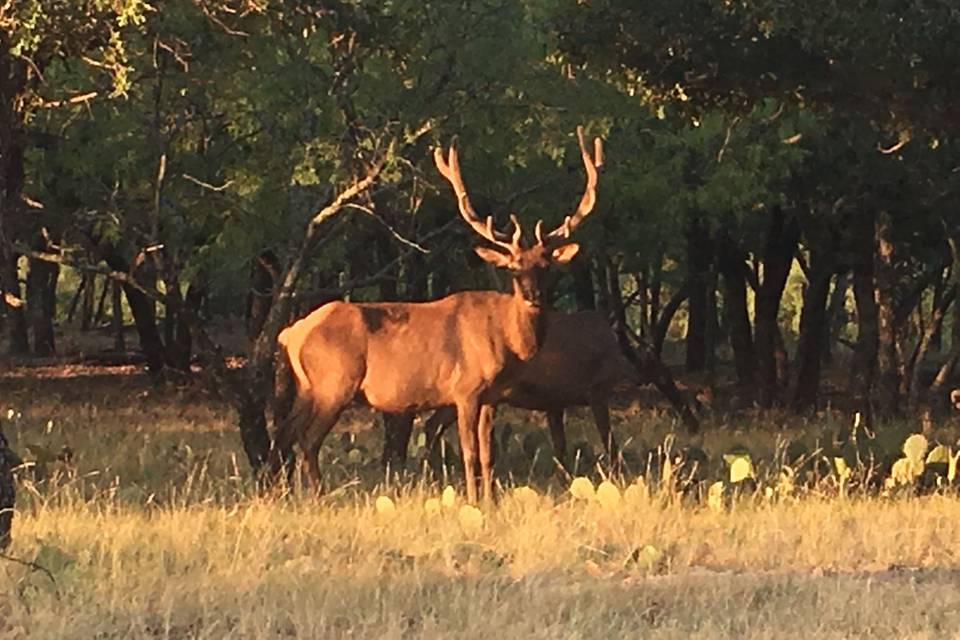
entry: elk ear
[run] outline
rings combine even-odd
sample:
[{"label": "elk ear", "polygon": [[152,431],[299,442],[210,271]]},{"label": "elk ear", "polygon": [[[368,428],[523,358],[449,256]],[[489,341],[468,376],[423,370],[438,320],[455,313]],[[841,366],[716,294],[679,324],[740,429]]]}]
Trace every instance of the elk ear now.
[{"label": "elk ear", "polygon": [[552,251],[552,261],[559,264],[566,264],[576,256],[579,250],[579,245],[575,242],[560,246]]},{"label": "elk ear", "polygon": [[511,258],[495,250],[485,247],[479,246],[474,248],[475,251],[478,256],[485,261],[497,267],[504,268],[508,268],[511,262]]}]

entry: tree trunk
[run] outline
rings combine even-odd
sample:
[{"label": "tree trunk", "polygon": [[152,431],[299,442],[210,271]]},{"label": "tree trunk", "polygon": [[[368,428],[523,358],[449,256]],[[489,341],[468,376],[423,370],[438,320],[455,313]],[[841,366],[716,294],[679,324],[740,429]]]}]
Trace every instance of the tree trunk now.
[{"label": "tree trunk", "polygon": [[106,301],[111,289],[111,280],[108,278],[104,278],[104,284],[93,317],[93,326],[100,326],[104,322],[106,311]]},{"label": "tree trunk", "polygon": [[176,364],[180,370],[189,372],[193,351],[193,344],[190,323],[190,317],[200,317],[206,290],[205,285],[199,276],[188,286],[184,302],[186,312],[179,313],[174,340],[179,360]]},{"label": "tree trunk", "polygon": [[706,367],[707,359],[708,309],[710,254],[710,237],[698,220],[694,218],[687,231],[688,293],[688,318],[686,340],[686,371],[691,372],[701,371]]},{"label": "tree trunk", "polygon": [[261,331],[267,316],[273,293],[274,282],[278,279],[281,266],[275,253],[271,250],[267,250],[260,253],[258,257],[253,261],[250,271],[250,290],[248,294],[246,309],[246,326],[248,340],[253,341]]},{"label": "tree trunk", "polygon": [[[38,356],[52,356],[55,352],[54,320],[56,309],[56,286],[59,274],[59,265],[53,262],[30,258],[27,280],[27,312],[33,339],[33,353]],[[49,244],[41,234],[37,234],[33,246],[34,250],[42,252],[50,250]]]},{"label": "tree trunk", "polygon": [[[940,277],[935,280],[933,291],[931,307],[931,317],[930,322],[932,323],[937,309],[941,304],[945,289],[950,277],[950,272],[948,269],[946,277]],[[929,350],[934,353],[939,353],[942,348],[942,322],[931,338]]]},{"label": "tree trunk", "polygon": [[781,299],[798,241],[799,227],[792,215],[788,221],[782,210],[778,208],[772,212],[765,245],[763,263],[763,279],[756,297],[754,326],[756,338],[758,398],[761,406],[770,407],[776,403],[781,388],[778,373],[778,341],[783,339],[779,334],[778,317]]},{"label": "tree trunk", "polygon": [[841,332],[847,318],[845,308],[846,295],[849,284],[849,272],[845,270],[836,274],[827,309],[827,335],[824,341],[823,357],[825,365],[833,362],[833,350],[838,341]]},{"label": "tree trunk", "polygon": [[584,256],[579,256],[572,261],[570,265],[573,282],[574,294],[578,310],[596,310],[597,306],[590,260]]},{"label": "tree trunk", "polygon": [[671,323],[674,316],[681,305],[688,298],[688,284],[684,283],[673,295],[665,306],[661,315],[657,321],[652,334],[652,348],[657,357],[661,357],[664,342]]},{"label": "tree trunk", "polygon": [[815,407],[819,388],[823,355],[829,333],[827,325],[827,300],[834,263],[832,247],[815,237],[810,239],[810,258],[809,279],[803,299],[800,323],[800,332],[796,358],[797,366],[797,375],[792,404],[795,412]]},{"label": "tree trunk", "polygon": [[78,309],[81,309],[81,303],[85,298],[87,291],[90,286],[93,274],[83,274],[81,281],[73,295],[69,304],[65,321],[68,325],[73,323]]},{"label": "tree trunk", "polygon": [[663,260],[662,255],[657,255],[651,267],[651,272],[649,288],[649,304],[647,324],[651,329],[652,333],[659,317],[662,287],[662,264]]},{"label": "tree trunk", "polygon": [[636,289],[636,296],[638,301],[639,323],[638,331],[641,338],[648,339],[650,331],[649,316],[649,288],[645,270],[640,270],[634,274],[634,281]]},{"label": "tree trunk", "polygon": [[[689,434],[698,433],[700,425],[690,405],[677,387],[669,369],[652,349],[641,341],[635,350],[629,339],[624,304],[619,286],[608,286],[604,295],[610,315],[613,320],[613,329],[623,354],[638,372],[641,380],[649,380],[672,404],[687,427]],[[619,282],[617,265],[607,258],[608,283]]]},{"label": "tree trunk", "polygon": [[[5,92],[6,87],[0,86],[0,174],[0,304],[5,304],[5,314],[8,320],[9,354],[22,356],[30,353],[24,299],[19,278],[17,256],[12,250],[10,243],[23,234],[16,224],[21,210],[20,196],[24,177],[23,149],[14,125],[15,114],[11,114],[12,97]],[[0,38],[0,85],[6,82],[8,73],[3,58],[9,59],[3,48],[2,38]]]},{"label": "tree trunk", "polygon": [[620,276],[619,265],[608,256],[604,256],[604,269],[606,276],[606,281],[601,293],[604,299],[604,306],[608,312],[608,318],[613,321],[615,330],[626,336],[627,323],[626,318],[626,311],[620,286]]},{"label": "tree trunk", "polygon": [[9,333],[9,341],[8,350],[10,355],[17,356],[24,356],[29,354],[29,344],[27,322],[24,307],[24,299],[18,277],[16,256],[12,256],[0,263],[0,277],[2,281],[0,285],[3,295]]},{"label": "tree trunk", "polygon": [[641,344],[635,352],[624,335],[618,333],[618,339],[625,357],[630,361],[640,374],[642,379],[649,380],[668,400],[679,414],[689,433],[694,434],[699,432],[700,425],[691,406],[695,401],[690,403],[676,386],[674,379],[670,370],[654,352],[647,345]]},{"label": "tree trunk", "polygon": [[83,297],[80,309],[80,325],[81,331],[89,331],[93,315],[96,296],[96,290],[95,290],[97,279],[94,274],[89,274],[89,279],[83,293]]},{"label": "tree trunk", "polygon": [[[938,371],[928,392],[932,396],[939,394],[950,379],[960,359],[960,301],[955,301],[953,308],[953,328],[951,338],[951,348],[947,358]],[[952,259],[951,272],[953,283],[957,290],[956,296],[960,298],[960,234],[949,235],[947,239]]]},{"label": "tree trunk", "polygon": [[718,267],[722,276],[723,288],[723,307],[725,322],[730,339],[738,382],[745,389],[752,389],[756,365],[756,358],[747,304],[747,286],[745,257],[742,252],[726,234],[721,241]]},{"label": "tree trunk", "polygon": [[854,261],[852,271],[853,288],[856,303],[858,332],[851,372],[851,394],[856,405],[865,415],[869,422],[872,418],[872,407],[871,394],[876,373],[876,365],[879,340],[878,335],[878,313],[874,290],[875,282],[873,215],[863,215],[854,232]]},{"label": "tree trunk", "polygon": [[10,448],[1,427],[0,429],[0,552],[5,552],[11,542],[12,522],[15,511],[16,493],[16,487],[14,479],[14,470],[22,464],[21,459]]},{"label": "tree trunk", "polygon": [[894,263],[894,249],[891,237],[891,222],[889,214],[883,212],[876,218],[875,233],[877,256],[877,266],[874,297],[877,301],[878,341],[877,363],[878,377],[878,405],[882,415],[891,416],[899,413],[899,403],[901,395],[899,361],[897,354],[897,328],[895,318],[894,289],[896,278]]},{"label": "tree trunk", "polygon": [[716,345],[721,339],[721,327],[718,314],[717,294],[718,274],[716,267],[712,265],[708,274],[706,320],[705,349],[706,358],[705,367],[710,372],[714,371],[716,364]]},{"label": "tree trunk", "polygon": [[[951,348],[953,349],[958,346],[960,346],[960,304],[954,305],[953,324],[951,335]],[[960,275],[955,276],[956,281],[960,282]]]},{"label": "tree trunk", "polygon": [[932,349],[934,342],[934,337],[939,333],[950,306],[954,303],[957,293],[957,285],[951,285],[949,289],[942,293],[931,311],[932,315],[924,333],[917,347],[910,373],[910,380],[908,392],[909,407],[914,410],[918,407],[923,396],[922,379],[922,364],[928,353]]},{"label": "tree trunk", "polygon": [[[162,375],[165,364],[165,347],[157,327],[155,302],[134,284],[126,282],[121,285],[130,307],[138,334],[140,349],[146,360],[149,373],[156,378]],[[112,270],[129,274],[129,263],[111,247],[104,250],[103,259]],[[155,290],[156,277],[152,270],[145,274],[142,266],[135,270],[134,277],[139,284],[150,291]]]},{"label": "tree trunk", "polygon": [[114,350],[120,353],[126,352],[123,317],[122,296],[122,286],[117,281],[110,284],[112,291],[112,306],[111,327],[114,337]]}]

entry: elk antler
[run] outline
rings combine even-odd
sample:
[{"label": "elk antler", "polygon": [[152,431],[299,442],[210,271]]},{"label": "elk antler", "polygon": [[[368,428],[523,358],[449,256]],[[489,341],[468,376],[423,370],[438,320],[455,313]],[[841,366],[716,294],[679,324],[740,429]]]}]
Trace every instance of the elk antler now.
[{"label": "elk antler", "polygon": [[566,216],[562,224],[542,238],[539,222],[536,231],[537,240],[541,243],[545,240],[549,242],[566,239],[582,221],[593,210],[596,200],[596,189],[598,177],[598,169],[603,163],[602,142],[600,138],[594,138],[594,151],[592,157],[585,144],[582,126],[578,126],[576,132],[586,173],[586,183],[585,190],[576,211],[571,216]]},{"label": "elk antler", "polygon": [[515,216],[510,216],[515,228],[512,239],[493,228],[493,216],[488,216],[484,222],[479,219],[472,206],[460,172],[457,151],[453,143],[448,150],[448,159],[444,160],[443,153],[440,147],[434,150],[435,163],[439,171],[453,187],[458,201],[458,205],[461,216],[473,230],[483,238],[515,255],[520,248],[521,228]]}]

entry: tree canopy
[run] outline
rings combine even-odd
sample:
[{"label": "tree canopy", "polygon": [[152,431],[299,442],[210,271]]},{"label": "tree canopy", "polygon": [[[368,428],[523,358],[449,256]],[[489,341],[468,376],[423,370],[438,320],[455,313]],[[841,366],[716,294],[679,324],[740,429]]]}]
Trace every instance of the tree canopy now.
[{"label": "tree canopy", "polygon": [[145,0],[9,0],[0,3],[0,269],[8,350],[19,353],[55,353],[55,326],[65,313],[55,296],[63,264],[90,282],[108,272],[121,283],[152,370],[187,369],[199,330],[216,314],[261,314],[250,330],[251,356],[265,379],[278,328],[316,303],[345,295],[358,299],[423,299],[459,289],[491,286],[454,214],[452,200],[432,164],[431,149],[457,138],[475,206],[504,225],[509,214],[556,223],[573,208],[583,185],[573,133],[578,124],[607,141],[598,215],[584,228],[586,253],[554,288],[557,307],[602,307],[624,319],[627,332],[659,354],[668,333],[682,340],[686,369],[695,372],[734,363],[736,381],[763,405],[817,406],[822,364],[843,348],[854,405],[889,412],[937,398],[960,358],[958,160],[960,11],[948,0],[856,1],[714,0],[531,0],[389,1]]}]

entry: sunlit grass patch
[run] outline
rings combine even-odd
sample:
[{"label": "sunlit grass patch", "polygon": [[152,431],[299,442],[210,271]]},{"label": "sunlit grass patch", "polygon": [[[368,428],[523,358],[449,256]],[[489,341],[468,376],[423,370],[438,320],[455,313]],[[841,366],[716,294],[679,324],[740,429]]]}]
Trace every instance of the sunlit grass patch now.
[{"label": "sunlit grass patch", "polygon": [[[612,473],[603,460],[570,476],[525,454],[524,442],[549,442],[527,413],[504,412],[514,429],[500,462],[498,501],[494,506],[468,507],[457,490],[463,475],[451,459],[447,480],[433,481],[413,470],[387,475],[372,458],[381,445],[380,429],[365,427],[360,413],[349,432],[329,438],[323,453],[325,492],[318,498],[296,475],[288,489],[260,495],[252,484],[229,415],[195,413],[186,417],[155,411],[79,411],[45,400],[18,405],[13,417],[0,416],[15,445],[36,463],[48,451],[44,465],[22,473],[11,554],[46,566],[55,579],[11,562],[0,562],[0,637],[378,637],[601,636],[850,637],[867,628],[878,635],[932,637],[957,626],[958,597],[946,587],[960,564],[960,502],[950,485],[910,485],[885,492],[882,482],[870,484],[858,459],[885,447],[892,456],[905,456],[906,424],[869,442],[834,444],[834,433],[815,421],[787,433],[776,421],[713,425],[695,440],[672,434],[669,423],[617,416],[625,452],[624,473]],[[923,454],[924,473],[949,477],[952,439],[937,432],[929,435]],[[583,441],[600,452],[591,424],[575,415],[570,421],[571,441]],[[918,439],[913,439],[910,460],[920,460]],[[354,450],[366,452],[363,461],[349,458]]]}]

